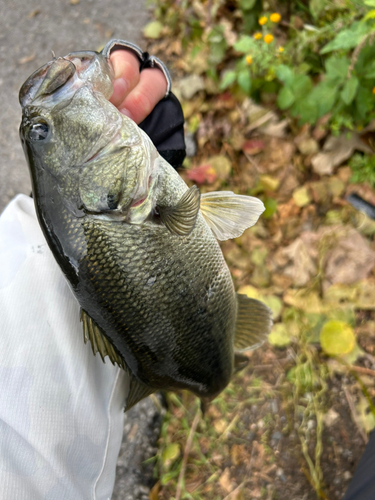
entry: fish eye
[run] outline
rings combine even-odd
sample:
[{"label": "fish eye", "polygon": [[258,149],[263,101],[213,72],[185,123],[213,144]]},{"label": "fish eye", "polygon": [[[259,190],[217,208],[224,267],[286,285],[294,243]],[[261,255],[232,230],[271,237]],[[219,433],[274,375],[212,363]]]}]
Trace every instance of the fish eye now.
[{"label": "fish eye", "polygon": [[45,140],[48,134],[49,128],[47,123],[43,121],[39,121],[41,122],[34,123],[31,127],[28,134],[30,139],[35,142],[37,141],[41,141]]}]

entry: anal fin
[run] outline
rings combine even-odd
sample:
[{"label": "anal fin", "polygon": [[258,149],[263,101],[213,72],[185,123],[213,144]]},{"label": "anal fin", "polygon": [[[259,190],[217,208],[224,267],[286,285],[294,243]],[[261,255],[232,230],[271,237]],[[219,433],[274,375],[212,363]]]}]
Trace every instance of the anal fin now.
[{"label": "anal fin", "polygon": [[157,389],[151,387],[144,384],[137,379],[131,374],[129,374],[130,380],[129,391],[126,400],[125,407],[124,411],[127,411],[137,403],[151,394],[153,394]]},{"label": "anal fin", "polygon": [[249,196],[235,194],[229,191],[213,192],[205,193],[201,196],[200,209],[207,223],[217,239],[221,241],[238,237],[248,228],[254,225],[265,209],[264,205],[259,199]]},{"label": "anal fin", "polygon": [[189,190],[187,190],[176,205],[171,207],[157,207],[158,212],[162,221],[172,234],[180,236],[186,236],[190,234],[194,227],[199,210],[200,204],[200,192],[196,186],[192,186]]},{"label": "anal fin", "polygon": [[237,298],[238,308],[236,324],[236,330],[234,342],[235,351],[244,351],[256,349],[258,347],[266,340],[271,330],[273,323],[271,310],[264,304],[258,300],[249,298],[245,295],[237,294]]},{"label": "anal fin", "polygon": [[128,367],[123,359],[111,342],[104,334],[92,318],[81,308],[81,320],[83,324],[84,341],[85,343],[90,342],[94,356],[98,351],[104,363],[105,362],[104,358],[108,356],[113,365],[117,364],[117,365],[127,371],[128,371]]}]

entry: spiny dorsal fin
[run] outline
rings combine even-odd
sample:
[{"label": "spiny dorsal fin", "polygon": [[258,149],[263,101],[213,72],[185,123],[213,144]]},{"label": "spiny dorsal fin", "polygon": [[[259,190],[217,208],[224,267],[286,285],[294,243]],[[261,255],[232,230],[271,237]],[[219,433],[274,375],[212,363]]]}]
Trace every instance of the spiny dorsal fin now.
[{"label": "spiny dorsal fin", "polygon": [[81,320],[83,324],[84,342],[86,343],[90,341],[94,356],[98,351],[104,363],[105,362],[104,358],[108,356],[113,365],[117,364],[117,365],[127,371],[129,370],[122,357],[117,352],[113,345],[94,321],[82,308],[81,311]]},{"label": "spiny dorsal fin", "polygon": [[170,231],[172,233],[179,236],[187,236],[193,230],[199,210],[200,200],[200,192],[196,186],[192,186],[189,190],[187,190],[179,201],[178,204],[172,207],[157,207],[161,220]]},{"label": "spiny dorsal fin", "polygon": [[249,298],[245,295],[237,294],[238,311],[237,313],[236,330],[234,342],[235,350],[240,351],[253,350],[260,346],[266,339],[271,330],[273,322],[271,310],[264,304],[258,300]]},{"label": "spiny dorsal fin", "polygon": [[201,197],[200,209],[207,223],[217,239],[221,241],[238,237],[248,228],[254,225],[265,208],[263,204],[259,199],[249,196],[235,194],[229,191],[216,192],[204,193]]},{"label": "spiny dorsal fin", "polygon": [[129,374],[130,382],[128,395],[127,395],[124,412],[127,411],[133,406],[140,401],[156,391],[157,390],[144,384],[137,379],[130,372]]}]

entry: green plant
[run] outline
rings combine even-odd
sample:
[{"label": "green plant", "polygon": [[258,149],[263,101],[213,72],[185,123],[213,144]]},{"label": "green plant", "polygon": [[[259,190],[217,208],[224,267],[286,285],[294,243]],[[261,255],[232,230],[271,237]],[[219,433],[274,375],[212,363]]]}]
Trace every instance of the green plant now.
[{"label": "green plant", "polygon": [[311,0],[307,2],[263,2],[259,0],[238,0],[232,3],[228,0],[165,2],[156,0],[156,15],[173,35],[181,39],[189,63],[193,65],[196,58],[201,58],[201,67],[216,86],[216,93],[229,90],[236,95],[246,95],[258,100],[267,93],[273,94],[279,108],[300,122],[314,124],[323,116],[330,114],[329,123],[332,130],[337,133],[343,128],[352,129],[366,125],[375,115],[375,0],[345,0],[341,2],[325,2],[321,0]]},{"label": "green plant", "polygon": [[351,183],[361,183],[368,182],[371,187],[375,187],[375,155],[368,156],[357,153],[353,155],[349,162],[352,172]]}]

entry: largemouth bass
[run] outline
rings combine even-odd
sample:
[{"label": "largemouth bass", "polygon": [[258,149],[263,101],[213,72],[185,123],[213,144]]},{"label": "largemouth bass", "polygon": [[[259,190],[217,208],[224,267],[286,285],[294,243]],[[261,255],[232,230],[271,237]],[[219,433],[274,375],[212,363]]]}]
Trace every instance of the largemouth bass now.
[{"label": "largemouth bass", "polygon": [[100,52],[74,52],[63,58],[55,58],[30,76],[21,88],[20,99],[23,114],[20,135],[30,170],[37,215],[48,244],[80,304],[85,341],[91,343],[94,354],[98,352],[126,370],[129,376],[129,389],[126,401],[126,410],[157,389],[189,389],[206,404],[225,388],[236,368],[242,366],[246,358],[241,352],[258,346],[266,339],[272,324],[270,310],[261,302],[236,294],[230,274],[217,241],[235,237],[254,224],[264,209],[261,200],[228,192],[217,192],[201,195],[196,187],[189,188],[174,169],[160,156],[148,136],[130,119],[119,112],[108,100],[112,93],[113,74],[108,57]]}]

